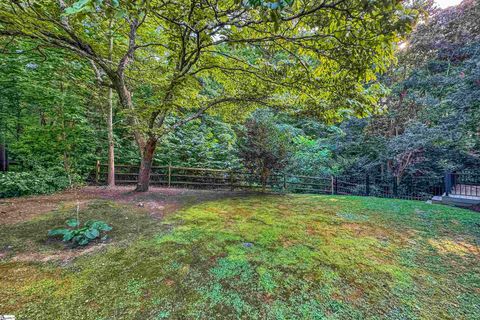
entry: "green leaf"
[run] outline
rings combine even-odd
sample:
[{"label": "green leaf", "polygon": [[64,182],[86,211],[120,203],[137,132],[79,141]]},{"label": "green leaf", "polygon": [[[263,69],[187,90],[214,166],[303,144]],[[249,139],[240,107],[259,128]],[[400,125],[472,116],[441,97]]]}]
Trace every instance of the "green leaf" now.
[{"label": "green leaf", "polygon": [[112,230],[112,226],[111,228],[109,225],[102,221],[94,221],[89,224],[89,226],[90,228],[97,229],[101,231],[108,231]]},{"label": "green leaf", "polygon": [[55,229],[48,231],[48,236],[55,236],[62,235],[62,237],[65,233],[70,232],[68,229],[60,228],[62,229]]},{"label": "green leaf", "polygon": [[63,240],[64,242],[68,242],[68,241],[72,240],[73,236],[74,238],[74,233],[72,231],[64,229],[67,231],[64,233]]},{"label": "green leaf", "polygon": [[76,219],[70,219],[68,220],[67,220],[66,224],[69,226],[74,228],[79,226],[80,224],[80,222]]},{"label": "green leaf", "polygon": [[128,13],[124,10],[122,9],[118,9],[120,10],[117,10],[115,14],[115,18],[118,19],[124,18],[127,14]]},{"label": "green leaf", "polygon": [[78,236],[77,241],[75,242],[79,243],[77,244],[83,246],[88,244],[90,242],[89,238],[88,238],[84,236]]},{"label": "green leaf", "polygon": [[90,229],[85,232],[85,235],[87,238],[92,240],[98,237],[99,237],[100,233],[97,229]]},{"label": "green leaf", "polygon": [[91,0],[80,0],[76,2],[71,6],[65,9],[65,14],[70,15],[78,13],[86,10],[89,9],[89,5],[91,2]]}]

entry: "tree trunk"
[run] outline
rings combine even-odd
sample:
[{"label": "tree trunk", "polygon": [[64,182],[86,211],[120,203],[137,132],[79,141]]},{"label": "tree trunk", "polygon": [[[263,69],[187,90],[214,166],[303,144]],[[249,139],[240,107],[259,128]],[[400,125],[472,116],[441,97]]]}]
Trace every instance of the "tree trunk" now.
[{"label": "tree trunk", "polygon": [[[157,139],[150,137],[147,141],[140,130],[138,129],[139,125],[139,121],[133,113],[129,118],[131,126],[135,127],[133,130],[133,134],[139,148],[141,158],[142,158],[136,187],[135,191],[140,192],[148,191],[150,175]],[[122,75],[121,75],[111,77],[112,83],[118,95],[120,105],[127,110],[133,111],[134,107],[132,101],[132,96],[125,83]]]},{"label": "tree trunk", "polygon": [[114,148],[113,124],[113,92],[112,88],[109,88],[108,99],[108,118],[107,122],[108,132],[108,177],[107,179],[108,187],[115,187],[115,171]]},{"label": "tree trunk", "polygon": [[61,117],[62,131],[60,136],[64,146],[63,155],[63,159],[64,169],[69,181],[69,186],[72,187],[73,185],[71,167],[70,155],[71,147],[67,140],[67,129],[65,117],[65,106],[66,90],[62,81],[60,84],[60,89],[62,94],[61,96],[60,113]]},{"label": "tree trunk", "polygon": [[151,169],[157,141],[155,138],[149,138],[146,143],[142,153],[142,159],[138,177],[137,187],[136,187],[135,191],[139,192],[143,192],[148,191]]},{"label": "tree trunk", "polygon": [[[113,89],[109,87],[108,96],[108,116],[107,120],[108,138],[108,174],[107,181],[108,187],[115,187],[115,174],[114,147],[113,124]],[[110,20],[109,27],[110,34],[109,39],[109,60],[112,64],[113,42],[113,33],[112,35],[113,20]]]},{"label": "tree trunk", "polygon": [[265,192],[266,190],[266,186],[268,181],[269,173],[270,170],[266,168],[263,168],[262,171],[261,176],[262,188],[262,192]]},{"label": "tree trunk", "polygon": [[135,127],[133,130],[133,135],[141,153],[143,153],[146,146],[146,142],[144,137],[140,130],[137,129],[140,125],[138,120],[134,113],[135,110],[133,105],[132,100],[131,94],[126,85],[124,81],[119,77],[113,77],[111,79],[114,86],[115,90],[118,94],[119,102],[123,109],[127,110],[132,111],[132,114],[128,117],[130,126]]}]

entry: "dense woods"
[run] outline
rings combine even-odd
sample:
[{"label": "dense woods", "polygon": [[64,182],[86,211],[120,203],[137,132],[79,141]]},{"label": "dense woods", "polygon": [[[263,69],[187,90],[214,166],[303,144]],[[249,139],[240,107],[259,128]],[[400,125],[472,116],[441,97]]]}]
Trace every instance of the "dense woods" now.
[{"label": "dense woods", "polygon": [[[309,175],[368,173],[402,179],[407,176],[440,176],[446,171],[472,167],[480,163],[480,5],[475,0],[465,0],[461,5],[441,10],[423,4],[405,5],[373,2],[369,8],[356,7],[357,1],[334,3],[330,6],[317,6],[315,1],[294,2],[280,1],[278,7],[252,1],[247,11],[238,1],[226,1],[225,7],[211,6],[209,2],[181,1],[171,5],[161,2],[132,2],[128,5],[114,1],[47,2],[30,6],[8,1],[0,5],[0,144],[6,146],[11,164],[9,173],[0,175],[1,196],[48,192],[85,182],[97,160],[108,164],[110,145],[114,146],[114,162],[142,165],[138,190],[148,189],[148,169],[152,164],[220,168],[245,168],[260,172],[279,170]],[[298,35],[295,28],[313,31]],[[417,18],[418,23],[411,34],[407,35]],[[319,19],[322,14],[330,15],[330,19]]]}]

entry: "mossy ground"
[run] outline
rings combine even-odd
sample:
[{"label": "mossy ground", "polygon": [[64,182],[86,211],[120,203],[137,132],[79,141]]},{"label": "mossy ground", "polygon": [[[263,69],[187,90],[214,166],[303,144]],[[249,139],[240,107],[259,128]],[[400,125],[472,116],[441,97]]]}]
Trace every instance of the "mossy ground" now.
[{"label": "mossy ground", "polygon": [[[137,212],[132,208],[105,201],[96,202],[85,211],[93,218],[106,220],[113,225],[112,242],[100,251],[81,256],[66,265],[52,262],[22,262],[5,259],[0,264],[0,281],[1,287],[0,314],[16,314],[18,319],[480,319],[480,216],[475,212],[411,201],[355,197],[291,195],[260,195],[205,202],[180,211],[159,221]],[[51,213],[32,221],[1,227],[0,245],[13,244],[12,252],[23,252],[33,245],[36,250],[72,250],[44,241],[48,227],[61,225],[69,212]]]}]

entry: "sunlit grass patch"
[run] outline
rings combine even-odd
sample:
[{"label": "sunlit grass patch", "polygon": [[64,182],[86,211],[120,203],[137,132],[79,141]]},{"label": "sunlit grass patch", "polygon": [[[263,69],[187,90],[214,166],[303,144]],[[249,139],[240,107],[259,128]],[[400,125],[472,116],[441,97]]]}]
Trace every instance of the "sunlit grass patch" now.
[{"label": "sunlit grass patch", "polygon": [[457,241],[449,239],[429,239],[429,244],[431,245],[441,253],[446,254],[452,254],[464,257],[465,256],[476,256],[480,260],[480,246],[470,243],[463,241]]}]

